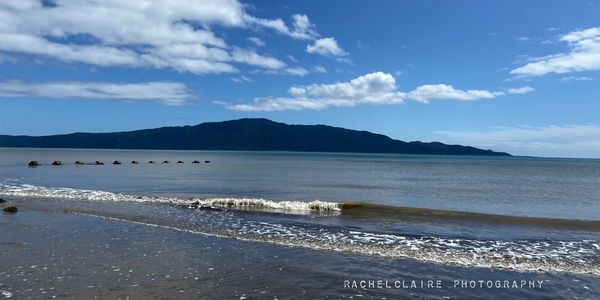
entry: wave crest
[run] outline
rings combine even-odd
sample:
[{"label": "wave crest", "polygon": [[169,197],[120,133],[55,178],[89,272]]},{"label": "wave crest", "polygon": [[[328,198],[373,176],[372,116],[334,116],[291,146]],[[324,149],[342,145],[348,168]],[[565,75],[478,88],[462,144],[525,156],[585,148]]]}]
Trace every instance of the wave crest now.
[{"label": "wave crest", "polygon": [[26,184],[18,185],[8,185],[0,184],[0,194],[9,196],[26,197],[39,197],[98,201],[120,201],[150,203],[159,203],[172,204],[193,207],[216,207],[249,210],[247,209],[298,212],[335,212],[341,210],[341,204],[333,202],[329,202],[316,200],[311,202],[295,201],[277,201],[258,198],[190,198],[143,196],[114,193],[103,191],[79,189],[67,188],[51,188]]}]

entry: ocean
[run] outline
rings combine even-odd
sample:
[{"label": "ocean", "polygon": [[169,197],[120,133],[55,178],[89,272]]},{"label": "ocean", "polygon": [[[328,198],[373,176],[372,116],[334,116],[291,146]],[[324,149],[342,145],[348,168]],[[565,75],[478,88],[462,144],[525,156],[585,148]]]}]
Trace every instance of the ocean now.
[{"label": "ocean", "polygon": [[[246,265],[241,277],[264,276],[263,281],[274,283],[257,298],[276,292],[281,299],[296,298],[302,292],[284,284],[308,285],[301,289],[313,297],[427,298],[516,297],[600,298],[600,160],[520,157],[490,157],[276,152],[50,149],[16,149],[0,148],[0,197],[8,199],[25,209],[42,212],[63,212],[86,219],[108,220],[141,226],[147,231],[176,232],[190,236],[204,237],[225,243],[247,243],[254,250],[245,254],[250,263],[239,257],[224,262],[231,265]],[[282,268],[295,268],[294,282],[281,280],[281,274],[270,268],[269,262]],[[244,295],[252,295],[253,281],[236,280],[229,288],[233,291],[248,290]],[[18,290],[8,273],[0,273],[0,291],[3,281]],[[28,167],[27,162],[37,160],[41,166]],[[225,283],[221,295],[228,299],[227,287]],[[430,280],[436,285],[439,279],[441,287],[428,286]],[[54,161],[62,161],[62,166],[49,165]],[[11,223],[4,214],[0,222]],[[267,258],[264,253],[279,253]]]}]

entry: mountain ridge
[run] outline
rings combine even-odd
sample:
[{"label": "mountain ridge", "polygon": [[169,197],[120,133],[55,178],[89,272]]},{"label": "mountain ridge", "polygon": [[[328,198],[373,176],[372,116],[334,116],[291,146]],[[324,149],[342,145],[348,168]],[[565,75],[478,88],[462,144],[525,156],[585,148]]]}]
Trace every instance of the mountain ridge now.
[{"label": "mountain ridge", "polygon": [[243,150],[268,151],[337,152],[380,153],[461,155],[510,156],[508,153],[486,150],[468,146],[446,144],[439,142],[423,142],[417,141],[407,142],[393,139],[385,135],[362,130],[354,130],[320,124],[310,125],[285,124],[262,118],[245,118],[218,122],[207,122],[195,125],[169,126],[150,129],[104,133],[77,132],[73,133],[43,136],[9,135],[0,135],[0,147],[51,148],[141,149],[184,150]]}]

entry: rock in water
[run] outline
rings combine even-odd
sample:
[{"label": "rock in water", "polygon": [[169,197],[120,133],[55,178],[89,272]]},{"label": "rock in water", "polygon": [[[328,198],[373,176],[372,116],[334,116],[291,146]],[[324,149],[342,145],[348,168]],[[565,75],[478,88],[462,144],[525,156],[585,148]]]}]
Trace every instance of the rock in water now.
[{"label": "rock in water", "polygon": [[95,161],[95,164],[98,165],[104,165],[104,163],[100,161]]},{"label": "rock in water", "polygon": [[53,161],[52,164],[54,166],[61,166],[62,164],[62,162],[60,161]]},{"label": "rock in water", "polygon": [[179,164],[184,163],[184,162],[180,160],[176,162]]},{"label": "rock in water", "polygon": [[162,162],[164,163],[170,163],[170,162],[166,160],[164,161]]},{"label": "rock in water", "polygon": [[30,161],[28,164],[29,167],[35,167],[41,165],[36,161]]},{"label": "rock in water", "polygon": [[134,160],[135,161],[131,161],[131,164],[139,164],[139,162]]},{"label": "rock in water", "polygon": [[3,209],[4,212],[11,213],[16,213],[18,211],[17,207],[13,206],[9,206],[11,207],[7,207]]},{"label": "rock in water", "polygon": [[121,162],[120,161],[116,161],[116,159],[113,163],[113,165],[121,165]]},{"label": "rock in water", "polygon": [[5,202],[7,201],[2,198],[0,198],[0,203],[7,203]]},{"label": "rock in water", "polygon": [[78,165],[82,165],[85,163],[81,161],[75,161],[75,164]]},{"label": "rock in water", "polygon": [[195,159],[192,163],[197,164],[201,162],[197,160],[196,161]]}]

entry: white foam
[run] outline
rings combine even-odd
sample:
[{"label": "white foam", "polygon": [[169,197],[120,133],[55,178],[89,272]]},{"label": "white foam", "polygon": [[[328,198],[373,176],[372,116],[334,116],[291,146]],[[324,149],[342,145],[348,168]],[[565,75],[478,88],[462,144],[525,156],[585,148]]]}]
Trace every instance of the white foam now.
[{"label": "white foam", "polygon": [[10,292],[5,290],[0,290],[0,296],[2,296],[1,300],[2,299],[7,299],[12,297],[14,295]]},{"label": "white foam", "polygon": [[310,202],[290,201],[278,201],[250,198],[210,198],[197,201],[200,205],[242,208],[272,209],[279,210],[302,211],[340,211],[339,203],[319,201],[318,200]]},{"label": "white foam", "polygon": [[8,196],[29,197],[55,198],[66,199],[98,201],[119,201],[153,203],[165,203],[181,205],[190,205],[194,203],[201,206],[220,207],[224,207],[238,209],[257,209],[308,212],[312,211],[325,212],[339,211],[341,206],[337,203],[314,200],[310,202],[296,201],[277,201],[258,198],[199,198],[185,199],[174,197],[162,197],[140,196],[92,190],[65,188],[51,188],[26,184],[16,185],[10,185],[0,184],[0,194]]}]

